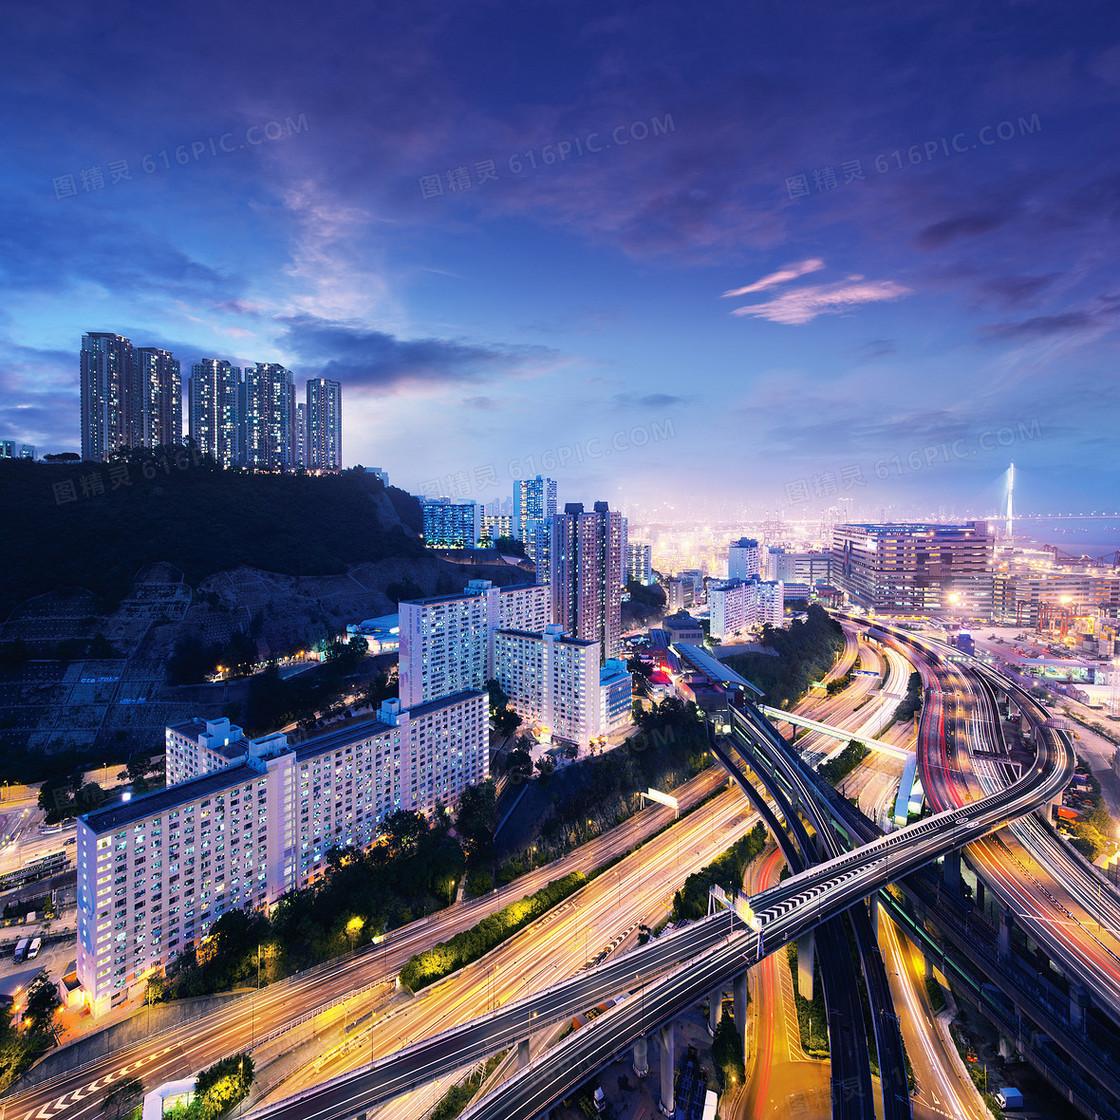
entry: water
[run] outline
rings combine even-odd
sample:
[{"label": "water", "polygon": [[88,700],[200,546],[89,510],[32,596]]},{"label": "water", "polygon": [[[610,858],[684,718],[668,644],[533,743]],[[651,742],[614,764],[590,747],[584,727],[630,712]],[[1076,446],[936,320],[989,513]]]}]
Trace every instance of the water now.
[{"label": "water", "polygon": [[1084,554],[1094,558],[1104,556],[1110,558],[1120,547],[1120,515],[1103,518],[1077,518],[1015,519],[1015,535],[1019,538],[1030,538],[1042,545],[1051,544],[1066,552],[1078,556]]}]

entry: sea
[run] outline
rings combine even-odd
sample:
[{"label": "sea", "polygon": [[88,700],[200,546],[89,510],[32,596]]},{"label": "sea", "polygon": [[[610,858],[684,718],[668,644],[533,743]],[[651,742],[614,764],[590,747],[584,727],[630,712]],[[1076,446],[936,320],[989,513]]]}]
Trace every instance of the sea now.
[{"label": "sea", "polygon": [[1015,518],[1015,537],[1031,539],[1042,545],[1053,545],[1065,552],[1076,556],[1087,555],[1093,558],[1103,557],[1113,560],[1120,547],[1120,512],[1106,517],[1057,517],[1041,519],[1029,518]]}]

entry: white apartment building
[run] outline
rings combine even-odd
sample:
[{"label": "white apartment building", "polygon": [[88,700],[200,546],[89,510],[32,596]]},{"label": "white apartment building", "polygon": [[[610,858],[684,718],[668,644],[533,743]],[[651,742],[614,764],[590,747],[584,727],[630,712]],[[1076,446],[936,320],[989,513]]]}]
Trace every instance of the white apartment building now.
[{"label": "white apartment building", "polygon": [[650,544],[628,541],[624,553],[626,571],[625,578],[627,582],[634,581],[646,586],[652,585],[653,581]]},{"label": "white apartment building", "polygon": [[406,708],[463,690],[485,688],[485,682],[494,676],[493,633],[502,628],[541,632],[551,621],[549,588],[539,585],[499,588],[484,580],[472,580],[462,593],[401,602],[399,606],[400,668],[400,702]]},{"label": "white apartment building", "polygon": [[763,555],[758,540],[750,538],[741,538],[736,542],[732,542],[728,548],[728,580],[747,580],[754,576],[761,576]]},{"label": "white apartment building", "polygon": [[733,580],[712,584],[709,590],[710,636],[720,639],[756,628],[768,623],[773,626],[782,626],[784,612],[783,585],[781,581],[762,581],[757,576],[747,580]]},{"label": "white apartment building", "polygon": [[495,677],[508,697],[510,706],[528,723],[534,726],[542,740],[554,739],[572,743],[583,749],[605,736],[600,685],[599,643],[567,636],[561,626],[553,625],[538,633],[505,628],[495,633]]},{"label": "white apartment building", "polygon": [[[452,804],[467,786],[484,781],[489,773],[487,696],[481,691],[466,691],[404,710],[396,700],[385,702],[377,719],[353,724],[292,746],[279,734],[255,741],[240,739],[245,749],[238,755],[229,721],[193,721],[168,730],[169,744],[175,736],[179,784],[86,814],[77,822],[78,976],[92,1014],[100,1016],[135,993],[173,957],[197,945],[222,913],[235,908],[268,908],[289,891],[309,885],[325,874],[327,851],[340,846],[369,847],[381,820],[396,810],[431,812],[438,803]],[[188,757],[186,741],[195,729],[195,757]]]}]

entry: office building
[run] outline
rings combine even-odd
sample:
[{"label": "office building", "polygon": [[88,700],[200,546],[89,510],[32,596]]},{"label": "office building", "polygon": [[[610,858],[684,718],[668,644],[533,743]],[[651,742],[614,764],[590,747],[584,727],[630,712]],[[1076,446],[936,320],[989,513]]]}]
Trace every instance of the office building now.
[{"label": "office building", "polygon": [[499,588],[484,580],[472,580],[462,593],[399,602],[399,695],[405,708],[462,690],[481,689],[494,674],[494,634],[499,628],[541,632],[550,624],[548,588],[536,585]]},{"label": "office building", "polygon": [[607,502],[596,502],[593,511],[585,512],[582,503],[567,503],[563,513],[553,516],[550,564],[550,582],[553,620],[574,637],[599,643],[602,660],[617,659],[620,653],[622,564],[621,543],[621,514],[610,511]]},{"label": "office building", "polygon": [[342,466],[342,388],[339,382],[322,378],[312,378],[307,381],[305,414],[306,432],[306,465],[309,470],[338,472]]},{"label": "office building", "polygon": [[747,580],[754,576],[762,577],[762,555],[759,540],[743,537],[728,546],[728,580]]},{"label": "office building", "polygon": [[103,462],[123,447],[136,446],[135,406],[136,400],[132,343],[128,339],[113,333],[91,332],[83,335],[80,356],[81,435],[83,460]]},{"label": "office building", "polygon": [[435,549],[472,549],[478,547],[482,532],[482,507],[473,500],[454,502],[447,498],[427,498],[421,501],[422,535],[425,546]]},{"label": "office building", "polygon": [[[292,468],[294,464],[293,445],[296,424],[294,383],[291,371],[276,363],[257,363],[252,367],[245,367],[241,391],[241,456],[243,464],[260,470],[277,471]],[[308,410],[308,435],[310,440],[312,419]]]},{"label": "office building", "polygon": [[971,521],[959,524],[916,523],[894,524],[842,524],[834,528],[830,578],[856,603],[876,610],[921,615],[950,612],[989,618],[993,607],[993,538],[986,521]]},{"label": "office building", "polygon": [[134,435],[137,442],[133,445],[149,448],[183,443],[182,393],[180,362],[168,351],[153,347],[141,347],[133,350],[134,373],[133,384],[136,393],[134,411]]},{"label": "office building", "polygon": [[[78,976],[92,1014],[99,1017],[143,990],[148,978],[181,953],[198,945],[221,914],[233,909],[269,909],[287,892],[314,884],[325,872],[330,849],[371,846],[382,818],[399,809],[430,813],[439,805],[452,805],[466,788],[488,777],[487,697],[473,690],[404,711],[396,700],[384,703],[377,717],[290,746],[282,734],[244,743],[243,751],[225,743],[220,721],[195,721],[167,730],[176,737],[182,783],[83,815],[77,823]],[[188,740],[198,733],[197,773],[185,761]]]},{"label": "office building", "polygon": [[757,575],[750,579],[714,582],[709,589],[709,632],[712,639],[721,639],[760,628],[764,625],[781,626],[784,618],[784,590],[781,581],[762,581]]},{"label": "office building", "polygon": [[1120,578],[1101,572],[1055,572],[1032,575],[999,572],[994,575],[993,616],[998,620],[1019,626],[1037,627],[1062,618],[1076,618],[1091,614],[1116,615],[1120,609]]},{"label": "office building", "polygon": [[512,524],[513,536],[524,543],[530,559],[537,560],[537,546],[539,539],[537,528],[541,523],[551,525],[551,518],[557,513],[557,485],[555,480],[538,475],[535,479],[516,480],[513,485],[513,501]]},{"label": "office building", "polygon": [[239,406],[241,369],[224,360],[206,359],[192,365],[188,386],[188,429],[190,438],[197,447],[200,454],[207,455],[223,466],[237,464],[241,458],[240,429],[240,410]]},{"label": "office building", "polygon": [[0,459],[10,459],[17,458],[29,460],[35,460],[35,446],[28,444],[18,444],[13,440],[0,440]]},{"label": "office building", "polygon": [[649,587],[653,582],[651,555],[651,544],[634,542],[627,544],[625,552],[626,564],[626,582],[633,581]]}]

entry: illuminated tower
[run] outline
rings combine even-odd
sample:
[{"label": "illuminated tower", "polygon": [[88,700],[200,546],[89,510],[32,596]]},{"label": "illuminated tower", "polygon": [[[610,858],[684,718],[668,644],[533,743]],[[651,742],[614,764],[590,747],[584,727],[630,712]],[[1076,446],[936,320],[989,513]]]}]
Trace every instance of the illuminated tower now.
[{"label": "illuminated tower", "polygon": [[1009,541],[1013,535],[1013,499],[1014,477],[1014,462],[1011,461],[1008,474],[1007,509],[1006,510],[1006,537]]}]

